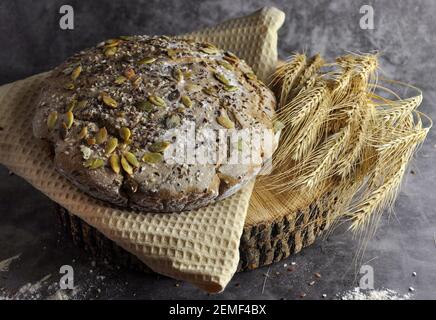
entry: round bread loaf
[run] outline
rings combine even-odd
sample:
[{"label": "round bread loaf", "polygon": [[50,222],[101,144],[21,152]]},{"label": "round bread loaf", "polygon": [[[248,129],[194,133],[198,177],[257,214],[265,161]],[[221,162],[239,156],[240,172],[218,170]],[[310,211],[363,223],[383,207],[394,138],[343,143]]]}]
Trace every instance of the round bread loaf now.
[{"label": "round bread loaf", "polygon": [[250,148],[250,158],[257,157],[262,161],[241,161],[241,155],[236,162],[226,161],[230,150],[239,152],[248,141],[244,138],[229,138],[227,132],[237,133],[244,131],[273,133],[272,117],[275,109],[275,96],[254,74],[247,64],[230,52],[221,50],[210,44],[165,37],[135,36],[109,40],[75,55],[56,68],[48,77],[41,93],[33,124],[34,135],[39,138],[48,139],[54,147],[54,164],[57,170],[86,193],[115,205],[155,212],[169,212],[195,209],[231,195],[258,174],[272,150],[266,150],[264,143]]}]

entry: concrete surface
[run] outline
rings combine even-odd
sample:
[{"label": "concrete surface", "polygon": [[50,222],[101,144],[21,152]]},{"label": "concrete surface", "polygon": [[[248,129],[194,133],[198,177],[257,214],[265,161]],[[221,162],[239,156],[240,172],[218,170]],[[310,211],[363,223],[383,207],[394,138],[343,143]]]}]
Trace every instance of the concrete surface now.
[{"label": "concrete surface", "polygon": [[[374,287],[389,288],[406,294],[410,286],[414,288],[413,298],[436,299],[436,172],[435,167],[436,137],[433,129],[417,155],[395,205],[395,215],[385,215],[376,234],[368,243],[363,257],[355,259],[360,242],[342,226],[301,253],[269,267],[236,275],[223,294],[209,296],[190,285],[166,278],[137,273],[89,260],[83,252],[59,237],[51,201],[17,176],[9,175],[6,168],[0,166],[0,260],[22,254],[9,265],[9,271],[0,271],[0,297],[31,298],[101,298],[188,299],[192,298],[229,299],[301,299],[317,299],[326,294],[328,300],[358,285],[360,276],[358,272],[362,264],[370,265],[374,271]],[[286,12],[287,20],[280,32],[280,50],[282,58],[294,51],[318,52],[330,58],[345,51],[382,51],[381,66],[385,75],[411,83],[423,89],[424,101],[421,109],[435,119],[436,41],[436,1],[344,1],[246,1],[240,0],[208,1],[68,1],[75,9],[75,31],[61,31],[58,26],[60,1],[37,2],[4,0],[0,4],[0,85],[54,67],[72,53],[107,38],[121,34],[169,34],[188,31],[251,12],[265,5],[275,5]],[[76,290],[71,291],[58,290],[59,268],[65,264],[72,265],[75,271]],[[375,30],[362,30],[359,26],[359,8],[365,4],[372,4],[375,14]],[[38,281],[50,274],[50,278],[40,283]]]}]

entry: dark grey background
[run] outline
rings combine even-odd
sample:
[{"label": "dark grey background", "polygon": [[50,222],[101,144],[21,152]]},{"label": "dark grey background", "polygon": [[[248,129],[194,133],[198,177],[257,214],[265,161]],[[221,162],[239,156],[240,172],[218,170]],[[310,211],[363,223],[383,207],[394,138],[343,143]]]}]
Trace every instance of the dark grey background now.
[{"label": "dark grey background", "polygon": [[[381,51],[381,68],[384,75],[413,84],[423,89],[424,101],[421,109],[434,119],[436,67],[436,2],[415,0],[353,1],[345,0],[323,1],[251,1],[235,0],[213,1],[47,1],[1,0],[0,5],[0,84],[10,82],[54,67],[76,51],[93,45],[102,40],[122,34],[170,34],[181,33],[212,25],[226,19],[247,14],[266,5],[273,5],[285,11],[287,19],[279,34],[280,55],[285,58],[294,51],[319,52],[324,56],[333,57],[348,51],[358,52]],[[359,276],[355,272],[363,262],[374,267],[376,288],[390,288],[405,294],[410,286],[415,288],[414,298],[436,298],[436,235],[435,162],[436,138],[431,130],[428,138],[418,154],[395,205],[395,215],[385,215],[375,236],[369,243],[364,257],[355,264],[353,260],[360,243],[342,226],[331,235],[283,262],[271,266],[263,293],[264,273],[268,272],[268,268],[236,275],[224,293],[210,298],[252,298],[285,299],[298,298],[304,291],[306,298],[320,298],[324,292],[330,298],[357,285]],[[178,284],[174,280],[145,275],[90,261],[82,252],[59,238],[50,201],[20,178],[9,175],[5,167],[0,167],[0,260],[22,253],[21,257],[12,264],[10,272],[0,272],[0,296],[14,295],[23,298],[44,298],[56,291],[59,267],[63,264],[71,264],[75,267],[77,291],[61,293],[68,298],[209,298],[206,294],[187,284]],[[75,10],[75,30],[65,32],[59,28],[59,9],[62,4],[71,4]],[[375,30],[362,30],[359,26],[360,15],[359,8],[365,4],[371,4],[375,12]],[[16,292],[27,282],[33,283],[48,274],[53,274],[34,294]],[[282,264],[296,262],[292,272]],[[313,272],[321,272],[322,279],[315,278]],[[417,276],[412,278],[412,272],[417,272]]]}]

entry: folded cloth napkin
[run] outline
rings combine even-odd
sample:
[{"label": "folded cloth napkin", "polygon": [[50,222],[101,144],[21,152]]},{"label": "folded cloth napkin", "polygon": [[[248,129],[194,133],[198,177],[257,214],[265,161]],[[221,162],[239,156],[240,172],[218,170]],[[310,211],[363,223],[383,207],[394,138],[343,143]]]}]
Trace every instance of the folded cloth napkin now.
[{"label": "folded cloth napkin", "polygon": [[[72,213],[97,229],[107,237],[137,257],[156,272],[174,278],[187,281],[209,292],[221,292],[235,273],[239,259],[239,244],[254,183],[248,185],[232,197],[200,209],[187,212],[168,214],[139,213],[134,211],[120,209],[86,195],[75,187],[54,169],[48,143],[32,137],[32,121],[35,105],[35,100],[41,87],[41,81],[49,73],[44,73],[0,87],[0,163],[4,165]],[[248,16],[231,20],[207,29],[182,36],[212,43],[221,48],[230,50],[248,62],[260,78],[266,80],[274,69],[277,62],[277,31],[284,22],[284,13],[274,8],[265,8]]]}]

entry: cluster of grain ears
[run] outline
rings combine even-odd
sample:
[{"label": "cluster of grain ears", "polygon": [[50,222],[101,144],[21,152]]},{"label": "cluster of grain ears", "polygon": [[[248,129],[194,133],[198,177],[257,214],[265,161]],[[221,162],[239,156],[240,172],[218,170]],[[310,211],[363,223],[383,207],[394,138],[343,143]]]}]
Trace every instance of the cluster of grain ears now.
[{"label": "cluster of grain ears", "polygon": [[[279,123],[282,129],[279,147],[273,157],[274,171],[269,175],[261,176],[258,182],[269,194],[278,195],[284,199],[291,194],[313,194],[318,190],[329,190],[331,199],[328,208],[335,211],[336,216],[348,219],[353,230],[369,230],[374,228],[381,213],[393,203],[409,163],[417,147],[424,141],[431,124],[425,127],[422,120],[424,115],[416,110],[422,100],[422,93],[414,87],[377,78],[378,59],[376,55],[358,55],[350,54],[337,58],[335,62],[327,64],[319,55],[309,58],[302,54],[296,54],[278,68],[271,83],[278,96],[279,104],[275,121]],[[414,90],[416,94],[412,97],[402,98],[386,87],[393,84],[401,85]],[[380,85],[385,80],[385,86]]]}]

